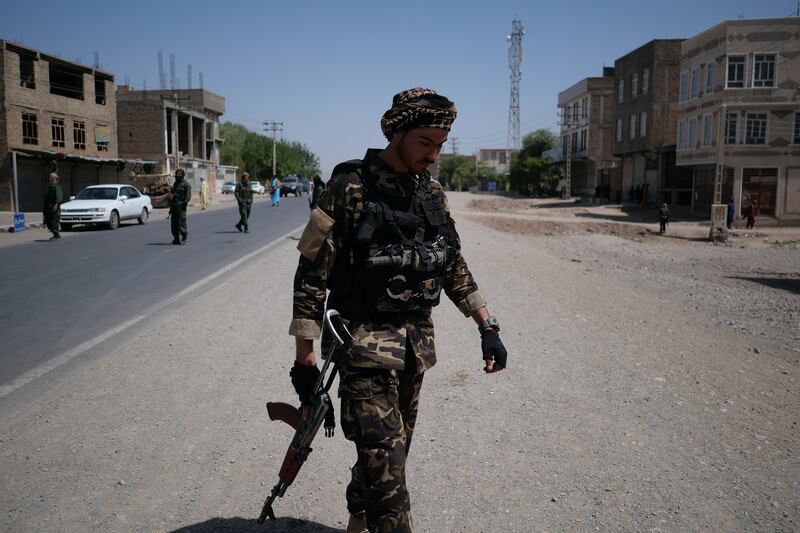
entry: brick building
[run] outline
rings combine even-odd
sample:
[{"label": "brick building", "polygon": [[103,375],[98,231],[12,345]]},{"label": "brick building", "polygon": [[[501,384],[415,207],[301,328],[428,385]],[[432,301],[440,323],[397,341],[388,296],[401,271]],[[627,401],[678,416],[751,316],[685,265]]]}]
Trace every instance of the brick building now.
[{"label": "brick building", "polygon": [[[569,146],[571,163],[571,188],[573,194],[584,195],[593,195],[597,185],[609,186],[613,195],[621,186],[619,175],[618,162],[612,155],[613,130],[612,126],[613,108],[614,69],[606,67],[603,71],[603,76],[586,78],[560,93],[558,97],[558,105],[561,111],[561,136],[566,166],[566,151]],[[565,169],[561,169],[561,175],[565,177]]]},{"label": "brick building", "polygon": [[722,203],[733,195],[737,215],[756,201],[759,214],[779,221],[800,220],[800,73],[800,18],[786,18],[725,21],[683,42],[681,49],[681,66],[678,102],[677,162],[693,172],[692,209],[707,213],[713,200],[716,165],[721,163],[723,176]]},{"label": "brick building", "polygon": [[[117,90],[117,119],[119,135],[119,152],[123,158],[155,161],[154,173],[172,173],[178,167],[183,168],[194,190],[199,191],[200,179],[204,177],[210,185],[215,183],[219,161],[219,149],[222,142],[218,120],[225,110],[225,101],[223,97],[202,89],[134,90],[126,86],[119,86]],[[212,192],[217,187],[209,187]]]},{"label": "brick building", "polygon": [[0,210],[9,210],[35,212],[40,211],[49,173],[55,171],[59,173],[65,196],[75,194],[85,186],[106,182],[116,183],[123,164],[118,158],[114,85],[114,76],[100,70],[64,60],[37,50],[0,39],[0,150]]},{"label": "brick building", "polygon": [[649,203],[663,202],[689,206],[691,202],[691,172],[675,165],[675,143],[677,112],[673,105],[677,101],[682,39],[653,40],[621,57],[615,61],[614,89],[614,133],[613,154],[621,160],[622,175],[621,188],[623,201],[629,201],[631,188],[647,186]]},{"label": "brick building", "polygon": [[497,175],[504,175],[510,173],[511,156],[514,151],[503,148],[479,148],[479,161],[485,164],[493,170]]}]

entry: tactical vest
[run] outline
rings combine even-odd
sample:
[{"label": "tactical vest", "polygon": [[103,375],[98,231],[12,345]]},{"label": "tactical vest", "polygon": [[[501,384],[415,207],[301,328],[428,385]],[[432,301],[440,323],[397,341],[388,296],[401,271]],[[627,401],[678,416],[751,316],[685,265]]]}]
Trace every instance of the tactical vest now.
[{"label": "tactical vest", "polygon": [[419,183],[414,196],[406,198],[389,195],[382,192],[364,166],[360,165],[355,172],[360,176],[365,194],[364,209],[355,234],[338,254],[331,277],[329,304],[348,315],[376,317],[428,310],[439,303],[448,257],[454,243],[450,242],[450,229],[441,197],[432,196],[431,177],[425,172],[419,176]]}]

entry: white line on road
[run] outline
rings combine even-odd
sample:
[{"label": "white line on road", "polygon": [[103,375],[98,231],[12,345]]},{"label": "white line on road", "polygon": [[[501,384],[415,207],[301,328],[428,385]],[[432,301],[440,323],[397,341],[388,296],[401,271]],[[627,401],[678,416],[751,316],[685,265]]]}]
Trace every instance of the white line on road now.
[{"label": "white line on road", "polygon": [[228,264],[172,296],[150,307],[147,312],[116,326],[97,336],[37,366],[6,384],[0,385],[0,399],[32,382],[114,336],[126,330],[137,323],[171,305],[186,295],[204,286],[255,256],[260,254],[304,228],[305,224]]}]

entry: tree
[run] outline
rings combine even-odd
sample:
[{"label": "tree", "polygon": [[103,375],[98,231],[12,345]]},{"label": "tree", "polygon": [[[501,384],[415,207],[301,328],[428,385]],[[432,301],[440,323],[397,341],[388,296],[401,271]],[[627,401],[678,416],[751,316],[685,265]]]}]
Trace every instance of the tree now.
[{"label": "tree", "polygon": [[543,156],[544,152],[558,145],[557,137],[547,129],[539,129],[524,136],[521,150],[512,156],[510,175],[510,181],[512,189],[520,193],[529,195],[541,185],[548,167],[548,162]]},{"label": "tree", "polygon": [[[249,130],[242,125],[229,122],[221,124],[221,131],[225,140],[220,152],[221,164],[238,166],[241,171],[246,171],[256,179],[269,179],[272,175],[272,168],[273,140],[266,136]],[[290,174],[299,174],[305,177],[311,177],[320,173],[319,159],[306,145],[295,141],[278,141],[275,147],[276,157],[276,171],[279,176]]]},{"label": "tree", "polygon": [[458,155],[454,155],[442,160],[439,165],[439,178],[444,184],[448,184],[453,190],[463,190],[476,181],[474,160],[471,156]]}]

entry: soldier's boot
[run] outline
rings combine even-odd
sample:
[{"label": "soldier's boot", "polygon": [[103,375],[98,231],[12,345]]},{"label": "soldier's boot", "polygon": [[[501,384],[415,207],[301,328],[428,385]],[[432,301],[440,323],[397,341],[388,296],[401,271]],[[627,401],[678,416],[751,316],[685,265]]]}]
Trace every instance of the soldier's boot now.
[{"label": "soldier's boot", "polygon": [[185,244],[188,239],[188,233],[186,233],[182,235],[182,237],[181,244]]},{"label": "soldier's boot", "polygon": [[351,513],[347,526],[346,533],[370,533],[367,524],[366,516],[363,512],[361,513]]},{"label": "soldier's boot", "polygon": [[249,228],[246,224],[244,227],[244,233],[249,233]]},{"label": "soldier's boot", "polygon": [[241,224],[241,222],[240,222],[236,224],[235,227],[239,232],[242,232],[243,230]]}]

